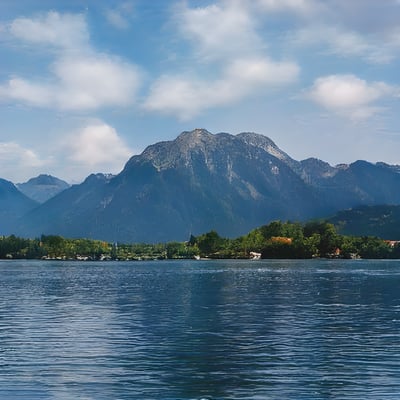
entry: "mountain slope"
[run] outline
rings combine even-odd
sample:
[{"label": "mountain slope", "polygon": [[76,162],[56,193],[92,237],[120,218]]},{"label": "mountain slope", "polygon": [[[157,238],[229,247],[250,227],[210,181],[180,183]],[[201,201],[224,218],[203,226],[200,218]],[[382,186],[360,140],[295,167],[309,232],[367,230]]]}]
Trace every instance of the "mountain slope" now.
[{"label": "mountain slope", "polygon": [[40,230],[44,233],[57,233],[69,236],[87,236],[116,241],[144,241],[185,240],[191,233],[198,234],[214,228],[223,235],[234,236],[244,233],[255,226],[273,219],[301,219],[310,217],[324,209],[314,189],[303,181],[287,164],[296,163],[276,147],[271,140],[260,135],[247,133],[235,136],[223,133],[215,135],[200,129],[191,132],[184,132],[173,141],[158,143],[147,148],[141,155],[133,156],[119,175],[111,179],[99,181],[96,185],[89,179],[83,183],[66,190],[40,207],[27,217],[28,222],[25,226],[31,234]]},{"label": "mountain slope", "polygon": [[157,242],[187,239],[190,234],[200,234],[214,229],[224,236],[234,237],[245,233],[253,228],[277,219],[286,220],[304,220],[332,215],[340,210],[361,205],[388,204],[400,204],[400,177],[399,168],[382,163],[372,164],[365,161],[334,167],[320,160],[310,159],[298,162],[277,147],[271,139],[254,133],[242,133],[236,136],[226,133],[212,134],[202,128],[188,132],[184,132],[174,140],[157,143],[146,148],[142,154],[133,156],[126,164],[122,172],[116,176],[92,175],[82,183],[65,190],[30,212],[21,220],[19,234],[32,236],[40,234],[59,234],[70,237],[88,237],[122,242],[135,241]]},{"label": "mountain slope", "polygon": [[335,168],[335,171],[331,171],[322,178],[319,179],[316,185],[320,191],[321,196],[328,199],[337,211],[362,205],[400,204],[400,173],[393,168],[382,163],[374,164],[364,161],[359,160],[349,165],[341,165]]},{"label": "mountain slope", "polygon": [[37,206],[36,202],[30,199],[23,194],[15,187],[13,183],[3,179],[0,179],[0,234],[5,235],[15,233],[15,229],[19,223],[19,218]]},{"label": "mountain slope", "polygon": [[377,206],[364,206],[339,212],[333,217],[328,220],[332,223],[337,227],[339,233],[347,235],[360,236],[375,236],[389,240],[400,240],[400,205],[379,205]]},{"label": "mountain slope", "polygon": [[98,237],[96,230],[101,223],[97,217],[98,209],[102,207],[102,199],[106,198],[105,191],[110,177],[102,174],[92,174],[81,184],[77,185],[73,185],[26,214],[20,221],[19,228],[16,232],[21,235],[28,236],[36,236],[42,234],[54,234],[63,235],[67,237],[83,237],[94,238]]},{"label": "mountain slope", "polygon": [[43,203],[53,197],[57,194],[66,189],[70,186],[67,182],[57,178],[49,175],[42,174],[34,178],[29,179],[26,183],[19,183],[15,186],[24,194],[28,197],[35,201],[39,203]]}]

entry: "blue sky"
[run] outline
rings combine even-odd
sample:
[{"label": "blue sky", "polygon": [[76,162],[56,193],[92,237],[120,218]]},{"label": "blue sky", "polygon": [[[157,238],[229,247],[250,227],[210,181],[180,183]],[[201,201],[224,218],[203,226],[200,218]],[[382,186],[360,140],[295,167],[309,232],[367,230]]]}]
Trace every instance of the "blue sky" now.
[{"label": "blue sky", "polygon": [[224,132],[235,134],[246,131],[264,134],[296,160],[317,157],[332,164],[349,163],[358,159],[400,164],[400,67],[400,0],[186,0],[129,0],[125,1],[89,0],[1,0],[0,6],[0,177],[20,183],[40,173],[49,173],[73,183],[79,182],[92,172],[118,173],[129,158],[155,142],[174,139],[181,131],[204,127],[213,133]]}]

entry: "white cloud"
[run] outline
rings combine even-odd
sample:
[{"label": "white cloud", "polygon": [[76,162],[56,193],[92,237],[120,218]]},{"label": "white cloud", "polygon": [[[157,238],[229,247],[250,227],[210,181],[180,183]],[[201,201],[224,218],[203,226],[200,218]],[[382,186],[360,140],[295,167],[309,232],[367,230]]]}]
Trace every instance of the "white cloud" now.
[{"label": "white cloud", "polygon": [[311,0],[257,0],[258,5],[263,9],[270,12],[290,11],[302,14],[308,14],[313,12],[317,9],[318,5],[315,1]]},{"label": "white cloud", "polygon": [[17,38],[30,42],[57,46],[61,50],[56,59],[50,67],[52,74],[43,79],[29,80],[19,77],[13,77],[0,86],[0,100],[21,102],[32,106],[70,110],[93,110],[101,107],[116,106],[125,106],[131,104],[134,100],[140,84],[141,74],[136,66],[111,56],[95,52],[89,45],[86,21],[82,15],[61,14],[54,12],[50,12],[44,16],[34,19],[20,18],[13,21],[10,25],[10,30]]},{"label": "white cloud", "polygon": [[71,182],[80,182],[90,174],[99,172],[110,173],[118,173],[132,155],[136,153],[126,145],[114,128],[102,121],[92,121],[57,142],[50,142],[45,146],[41,146],[41,155],[32,149],[25,148],[14,142],[0,142],[0,169],[2,173],[2,177],[6,177],[16,183],[25,181],[41,173],[49,173]]},{"label": "white cloud", "polygon": [[150,94],[144,106],[149,110],[175,115],[184,120],[190,119],[205,110],[213,107],[231,104],[260,91],[267,90],[273,87],[290,83],[297,79],[299,68],[296,64],[288,62],[279,63],[260,58],[247,60],[236,60],[226,67],[220,79],[209,82],[198,78],[190,77],[185,78],[178,76],[163,76],[152,86]]},{"label": "white cloud", "polygon": [[109,24],[116,28],[120,30],[125,30],[129,28],[130,24],[130,19],[132,16],[134,11],[134,7],[132,2],[125,2],[118,4],[117,8],[110,8],[105,10],[104,14]]},{"label": "white cloud", "polygon": [[144,108],[149,111],[158,112],[176,116],[182,120],[188,120],[208,109],[226,106],[279,86],[291,83],[297,79],[300,68],[294,61],[277,61],[266,55],[266,45],[258,30],[257,8],[249,1],[223,0],[207,6],[191,8],[185,2],[175,9],[175,20],[182,40],[190,40],[192,54],[197,58],[195,64],[189,55],[180,72],[166,73],[156,80],[150,88],[150,92],[144,103]]},{"label": "white cloud", "polygon": [[121,12],[117,10],[108,10],[104,13],[109,23],[113,26],[118,29],[124,30],[128,28],[129,27],[129,23],[125,16],[121,14]]},{"label": "white cloud", "polygon": [[0,99],[21,102],[34,106],[67,110],[88,110],[110,106],[125,106],[133,102],[140,84],[140,72],[133,65],[98,54],[93,56],[85,57],[65,58],[57,60],[52,67],[54,73],[52,82],[33,82],[20,78],[12,78],[7,83],[0,86]]},{"label": "white cloud", "polygon": [[375,36],[371,34],[369,35],[350,30],[340,26],[326,25],[318,25],[308,26],[292,33],[291,38],[292,43],[303,46],[322,46],[321,51],[327,54],[331,54],[342,57],[360,57],[367,62],[371,63],[380,64],[387,63],[393,60],[397,55],[397,50],[400,45],[397,34],[393,31],[387,31],[383,37]]},{"label": "white cloud", "polygon": [[79,14],[62,14],[52,11],[33,19],[27,18],[16,18],[9,26],[9,30],[11,34],[20,39],[25,41],[40,44],[49,45],[66,49],[80,48],[87,45],[89,38],[89,34],[84,16]]},{"label": "white cloud", "polygon": [[356,119],[362,119],[367,118],[379,111],[381,109],[373,104],[377,101],[385,97],[395,95],[396,89],[382,82],[374,82],[370,83],[353,75],[331,75],[316,79],[313,85],[305,97],[328,110],[349,118]]},{"label": "white cloud", "polygon": [[82,169],[87,174],[100,171],[114,173],[119,172],[128,159],[134,153],[123,141],[114,128],[100,121],[99,122],[88,125],[72,135],[69,136],[68,141],[64,145],[69,152],[69,157],[72,162],[76,164],[76,168],[79,168],[82,174]]},{"label": "white cloud", "polygon": [[266,58],[261,58],[257,59],[245,59],[235,60],[227,69],[227,76],[233,87],[237,83],[240,87],[240,84],[244,85],[245,87],[263,85],[273,86],[290,83],[297,79],[299,71],[298,65],[292,62],[275,62]]},{"label": "white cloud", "polygon": [[183,38],[189,39],[194,46],[197,53],[203,60],[207,60],[222,59],[228,56],[233,57],[237,57],[238,53],[242,55],[257,52],[263,47],[262,39],[257,35],[255,28],[255,20],[248,7],[245,2],[227,1],[220,4],[214,4],[204,7],[190,8],[186,6],[182,6],[176,14],[177,24],[181,32]]},{"label": "white cloud", "polygon": [[29,105],[43,107],[47,107],[53,103],[54,98],[52,89],[47,84],[33,83],[20,78],[12,78],[7,83],[0,86],[0,100],[5,100],[3,101],[12,100],[21,101]]},{"label": "white cloud", "polygon": [[0,169],[2,172],[2,176],[6,176],[14,182],[20,182],[28,178],[22,173],[30,172],[32,176],[36,173],[39,173],[41,168],[48,164],[47,160],[42,160],[33,150],[24,148],[18,144],[13,142],[0,142]]},{"label": "white cloud", "polygon": [[57,61],[54,67],[54,72],[59,81],[57,87],[53,88],[53,92],[60,109],[94,109],[100,107],[117,105],[122,106],[127,105],[133,101],[140,84],[140,74],[137,68],[130,64],[101,55],[94,56],[77,59],[75,58],[67,58]]}]

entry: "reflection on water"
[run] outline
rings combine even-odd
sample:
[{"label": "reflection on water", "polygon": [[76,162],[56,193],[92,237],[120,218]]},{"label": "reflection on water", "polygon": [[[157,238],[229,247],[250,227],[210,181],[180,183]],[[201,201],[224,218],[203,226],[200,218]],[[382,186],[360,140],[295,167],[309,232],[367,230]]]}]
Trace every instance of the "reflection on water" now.
[{"label": "reflection on water", "polygon": [[83,263],[0,261],[0,399],[320,399],[395,399],[400,392],[400,261],[272,261],[263,261]]}]

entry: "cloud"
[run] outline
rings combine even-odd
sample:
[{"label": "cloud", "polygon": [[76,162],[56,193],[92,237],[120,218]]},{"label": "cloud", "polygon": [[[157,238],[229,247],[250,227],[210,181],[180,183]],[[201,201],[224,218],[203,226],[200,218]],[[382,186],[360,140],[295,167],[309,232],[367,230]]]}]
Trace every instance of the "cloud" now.
[{"label": "cloud", "polygon": [[28,149],[15,142],[0,142],[0,167],[2,175],[15,182],[22,182],[45,171],[70,182],[79,182],[90,174],[98,172],[111,173],[118,173],[132,155],[136,153],[126,145],[113,127],[101,121],[92,121],[66,136],[58,142],[50,142],[40,148],[41,154],[32,149]]},{"label": "cloud", "polygon": [[257,4],[266,11],[271,12],[280,12],[285,11],[295,12],[301,14],[309,14],[314,12],[318,6],[316,2],[312,0],[257,0]]},{"label": "cloud", "polygon": [[54,94],[51,88],[45,84],[37,83],[33,83],[20,78],[12,78],[7,83],[0,86],[0,100],[7,101],[21,101],[29,105],[41,107],[46,107],[53,104]]},{"label": "cloud", "polygon": [[[373,64],[389,64],[399,57],[400,42],[399,37],[399,10],[394,1],[378,2],[374,0],[353,1],[343,0],[335,0],[329,1],[315,0],[305,2],[312,11],[313,18],[308,20],[306,24],[294,25],[287,35],[288,43],[303,47],[313,47],[318,49],[321,54],[350,58],[358,58],[365,62]],[[274,4],[276,0],[257,0],[259,1]],[[284,0],[276,4],[282,5],[292,0]],[[293,0],[293,3],[303,3],[299,1]]]},{"label": "cloud", "polygon": [[130,24],[130,18],[132,15],[134,10],[133,3],[129,2],[125,2],[120,4],[115,8],[110,8],[105,10],[104,14],[109,24],[115,28],[121,30],[125,30],[129,28]]},{"label": "cloud", "polygon": [[316,79],[313,85],[305,97],[330,111],[352,119],[364,119],[371,116],[381,109],[373,105],[376,101],[386,97],[395,95],[396,89],[383,82],[374,82],[370,83],[353,75],[331,75]]},{"label": "cloud", "polygon": [[117,10],[106,10],[105,15],[109,24],[118,29],[124,30],[129,28],[129,23],[127,19]]},{"label": "cloud", "polygon": [[342,57],[361,57],[364,61],[375,64],[383,64],[391,62],[397,55],[397,50],[400,45],[398,38],[398,31],[387,31],[382,38],[379,35],[365,34],[350,30],[340,26],[328,25],[312,25],[291,33],[291,41],[297,45],[304,46],[321,46],[322,53],[331,54]]},{"label": "cloud", "polygon": [[10,25],[10,30],[17,38],[37,44],[50,44],[57,47],[60,51],[49,68],[51,74],[44,79],[27,79],[15,76],[0,85],[0,100],[23,103],[37,107],[54,108],[64,110],[92,110],[103,107],[126,106],[133,103],[140,85],[141,73],[138,67],[121,59],[97,52],[90,47],[86,23],[82,15],[59,14],[55,12],[51,12],[35,19],[20,18],[13,21]]},{"label": "cloud", "polygon": [[210,82],[194,77],[164,76],[155,82],[144,105],[147,110],[161,112],[167,114],[176,115],[183,120],[187,120],[207,109],[217,106],[229,105],[261,91],[274,87],[291,83],[297,79],[299,71],[297,64],[289,62],[274,62],[264,58],[245,60],[235,60],[223,70],[222,78]]},{"label": "cloud", "polygon": [[33,43],[48,45],[65,49],[74,49],[83,47],[87,45],[89,41],[89,34],[84,16],[79,14],[62,14],[52,11],[33,19],[27,18],[16,18],[9,26],[9,30],[12,35],[22,40]]},{"label": "cloud", "polygon": [[205,61],[209,60],[222,59],[228,56],[234,56],[258,52],[263,46],[262,40],[255,31],[255,20],[248,7],[245,2],[227,1],[220,4],[214,4],[204,7],[190,8],[185,5],[181,6],[176,13],[176,22],[181,34],[183,38],[190,41],[194,47],[196,54]]},{"label": "cloud", "polygon": [[55,76],[58,78],[58,84],[52,90],[59,108],[72,110],[87,109],[94,109],[106,106],[122,106],[130,104],[133,100],[140,85],[140,72],[135,66],[107,56],[98,54],[90,57],[83,57],[79,59],[73,58],[66,58],[57,61],[53,67]]},{"label": "cloud", "polygon": [[73,134],[69,136],[68,141],[63,144],[69,153],[68,157],[76,166],[80,171],[82,175],[83,169],[86,174],[100,170],[104,172],[108,172],[115,173],[119,172],[128,159],[133,153],[120,137],[114,128],[104,122],[98,121],[98,122],[90,124]]},{"label": "cloud", "polygon": [[0,99],[25,103],[29,105],[38,107],[55,108],[63,110],[90,110],[110,106],[125,106],[133,102],[140,85],[140,72],[135,66],[107,56],[98,54],[93,56],[84,57],[64,58],[57,60],[52,66],[53,74],[51,82],[33,82],[17,77],[0,86]]},{"label": "cloud", "polygon": [[6,176],[14,182],[18,182],[27,178],[20,172],[28,170],[31,174],[39,173],[41,168],[48,164],[48,161],[40,158],[33,150],[24,148],[18,144],[13,142],[0,142],[0,168],[2,172],[2,176]]},{"label": "cloud", "polygon": [[183,41],[188,41],[191,46],[180,73],[165,73],[153,82],[143,106],[145,110],[176,116],[182,120],[189,120],[207,109],[230,105],[250,97],[293,82],[298,78],[300,67],[293,61],[278,61],[266,54],[266,44],[258,32],[258,20],[255,9],[250,1],[224,0],[207,6],[190,8],[185,2],[175,9],[174,20]]}]

